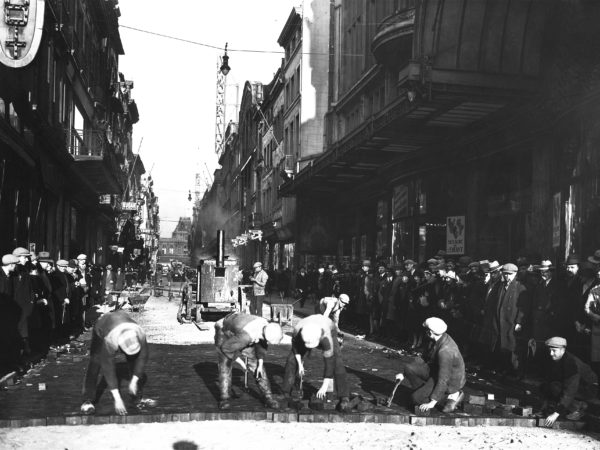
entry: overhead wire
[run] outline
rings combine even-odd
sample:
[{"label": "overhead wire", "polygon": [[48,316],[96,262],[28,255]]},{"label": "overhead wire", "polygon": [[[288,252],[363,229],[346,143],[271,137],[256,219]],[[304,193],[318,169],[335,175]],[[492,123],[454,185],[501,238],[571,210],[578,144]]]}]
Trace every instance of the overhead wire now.
[{"label": "overhead wire", "polygon": [[[167,39],[169,39],[218,50],[225,51],[225,47],[214,45],[192,40],[155,32],[125,25],[119,23],[119,27]],[[226,52],[247,53],[282,54],[287,53],[283,50],[240,49],[231,48],[228,47]],[[299,52],[303,55],[312,55],[333,56],[333,52]],[[351,56],[360,57],[365,56],[361,53],[347,53],[341,52],[340,55],[345,56]]]}]

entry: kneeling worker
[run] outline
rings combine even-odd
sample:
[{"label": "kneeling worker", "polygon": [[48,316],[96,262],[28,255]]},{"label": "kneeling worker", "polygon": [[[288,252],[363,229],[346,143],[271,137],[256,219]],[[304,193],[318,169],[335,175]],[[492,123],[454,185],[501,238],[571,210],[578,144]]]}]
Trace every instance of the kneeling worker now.
[{"label": "kneeling worker", "polygon": [[[280,324],[270,323],[264,318],[244,313],[233,313],[220,320],[215,325],[215,344],[217,348],[219,375],[220,397],[219,408],[224,409],[230,408],[230,395],[233,363],[237,361],[245,370],[251,370],[267,407],[275,409],[279,408],[278,402],[273,398],[271,388],[263,363],[269,344],[277,344],[282,340],[283,334]],[[248,358],[248,368],[240,358],[240,354]]]},{"label": "kneeling worker", "polygon": [[116,373],[115,356],[119,351],[125,354],[132,375],[128,390],[131,395],[135,396],[138,392],[138,383],[143,376],[148,357],[148,349],[145,333],[137,323],[123,310],[118,310],[103,315],[98,319],[93,328],[90,353],[90,359],[84,382],[83,391],[84,402],[81,407],[81,411],[86,414],[93,413],[95,409],[93,402],[97,401],[96,395],[99,373],[103,376],[113,397],[115,412],[120,415],[128,414],[126,408],[119,392],[118,378]]},{"label": "kneeling worker", "polygon": [[582,399],[596,398],[598,378],[589,366],[566,350],[567,340],[561,337],[553,337],[545,341],[550,357],[545,373],[545,380],[540,386],[540,391],[544,399],[543,414],[548,414],[545,421],[546,427],[552,427],[561,414],[570,420],[579,420],[583,417],[588,404]]},{"label": "kneeling worker", "polygon": [[302,357],[316,347],[323,351],[324,365],[324,376],[322,385],[315,396],[320,399],[325,398],[327,390],[331,383],[335,378],[335,385],[339,399],[338,409],[343,412],[349,410],[349,391],[344,364],[341,356],[341,352],[337,337],[337,328],[332,320],[320,314],[315,314],[302,319],[294,327],[292,339],[292,350],[286,362],[284,379],[282,389],[285,395],[290,395],[295,382],[296,368],[301,378],[304,374]]},{"label": "kneeling worker", "polygon": [[416,358],[414,362],[409,363],[404,367],[402,372],[396,375],[396,380],[413,391],[412,396],[413,402],[419,406],[419,410],[424,413],[435,407],[437,403],[447,396],[447,401],[443,409],[444,413],[453,412],[464,397],[462,390],[466,382],[465,366],[464,361],[456,343],[446,332],[447,326],[443,320],[435,317],[430,317],[422,325],[426,328],[426,334],[433,342],[423,358]]}]

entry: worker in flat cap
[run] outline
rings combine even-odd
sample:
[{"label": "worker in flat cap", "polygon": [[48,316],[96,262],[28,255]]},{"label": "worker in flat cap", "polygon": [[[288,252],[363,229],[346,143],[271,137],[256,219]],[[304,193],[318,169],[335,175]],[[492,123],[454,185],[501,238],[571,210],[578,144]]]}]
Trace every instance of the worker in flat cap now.
[{"label": "worker in flat cap", "polygon": [[113,397],[115,412],[120,415],[127,415],[127,410],[119,390],[119,382],[116,371],[115,356],[120,353],[124,354],[128,364],[131,377],[128,387],[128,393],[135,397],[137,396],[145,378],[145,368],[148,358],[148,347],[145,333],[139,325],[123,310],[117,310],[103,315],[98,319],[93,328],[90,352],[90,359],[83,386],[83,403],[81,407],[81,413],[88,414],[95,412],[95,404],[99,399],[98,386],[100,375],[104,378],[105,382]]},{"label": "worker in flat cap", "polygon": [[19,261],[17,257],[11,254],[7,254],[2,257],[2,265],[0,269],[0,373],[8,373],[18,368],[22,344],[22,340],[18,329],[18,325],[21,314],[21,309],[14,300],[14,296],[12,279],[12,275]]},{"label": "worker in flat cap", "polygon": [[[215,323],[215,342],[218,360],[220,396],[219,409],[230,409],[230,395],[232,380],[232,371],[234,362],[238,362],[246,372],[250,370],[258,386],[266,406],[275,409],[279,409],[279,404],[273,397],[269,380],[263,363],[266,356],[269,344],[279,344],[284,336],[280,325],[276,323],[270,323],[264,318],[249,314],[236,312],[229,315]],[[241,360],[241,356],[245,356],[245,361]]]},{"label": "worker in flat cap", "polygon": [[290,395],[296,379],[297,373],[302,381],[304,374],[303,358],[315,348],[322,350],[324,366],[323,382],[316,394],[317,398],[324,399],[328,390],[335,379],[335,388],[339,401],[337,406],[338,410],[345,412],[349,410],[349,388],[347,380],[346,371],[337,337],[338,330],[332,320],[320,314],[315,314],[301,319],[294,328],[292,334],[292,348],[286,362],[282,390],[285,395]]},{"label": "worker in flat cap", "polygon": [[454,411],[464,398],[463,388],[466,382],[466,377],[464,360],[456,343],[447,333],[447,324],[441,319],[437,317],[429,317],[423,324],[427,337],[432,341],[422,358],[418,357],[406,364],[396,376],[396,381],[412,391],[411,399],[421,412],[426,413],[436,406],[441,401],[446,400],[443,412],[448,413]]},{"label": "worker in flat cap", "polygon": [[253,286],[253,289],[250,307],[250,313],[257,316],[262,317],[263,315],[263,303],[265,296],[265,287],[268,281],[269,277],[266,271],[264,270],[261,262],[255,262],[253,267],[254,272],[250,278]]},{"label": "worker in flat cap", "polygon": [[547,361],[544,372],[544,380],[540,387],[540,392],[544,401],[542,408],[542,414],[546,416],[545,426],[552,427],[558,418],[562,416],[569,420],[580,420],[584,415],[587,408],[586,399],[596,398],[598,384],[598,378],[591,368],[574,355],[567,351],[567,340],[559,336],[549,338],[544,342],[550,357]]}]

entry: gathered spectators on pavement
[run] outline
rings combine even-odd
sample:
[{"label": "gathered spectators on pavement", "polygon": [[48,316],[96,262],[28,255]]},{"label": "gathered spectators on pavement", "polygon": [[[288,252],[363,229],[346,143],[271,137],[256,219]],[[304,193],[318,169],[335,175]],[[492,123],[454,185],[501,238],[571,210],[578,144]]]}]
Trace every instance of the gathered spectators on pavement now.
[{"label": "gathered spectators on pavement", "polygon": [[33,363],[46,357],[49,351],[55,351],[79,336],[82,332],[91,328],[99,315],[94,307],[110,303],[112,299],[109,293],[125,289],[125,276],[120,268],[114,273],[111,265],[103,266],[89,263],[87,256],[83,253],[72,259],[52,259],[49,252],[42,251],[37,254],[28,250],[24,247],[17,247],[9,254],[3,256],[0,271],[0,377],[11,372],[24,373]]}]

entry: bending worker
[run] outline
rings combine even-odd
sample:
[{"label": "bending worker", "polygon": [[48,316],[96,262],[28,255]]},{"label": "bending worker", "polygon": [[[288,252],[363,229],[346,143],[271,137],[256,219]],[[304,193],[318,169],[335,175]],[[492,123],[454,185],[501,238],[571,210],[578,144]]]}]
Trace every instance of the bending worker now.
[{"label": "bending worker", "polygon": [[[273,398],[271,388],[263,363],[269,344],[277,344],[282,340],[283,334],[280,324],[270,323],[264,318],[244,313],[233,313],[220,320],[215,325],[215,344],[217,348],[219,375],[220,396],[219,409],[230,409],[230,394],[232,378],[232,369],[234,361],[239,363],[244,370],[251,370],[267,407],[275,409],[279,408],[278,402]],[[241,360],[240,355],[247,357],[248,366]]]},{"label": "bending worker", "polygon": [[84,402],[80,408],[83,413],[89,414],[95,411],[94,403],[98,400],[96,396],[99,373],[103,376],[113,397],[115,412],[120,415],[128,414],[119,391],[119,387],[115,363],[115,356],[119,351],[125,354],[132,376],[128,389],[129,393],[135,397],[138,393],[138,384],[144,375],[144,370],[148,357],[148,348],[145,333],[137,323],[123,310],[118,310],[113,312],[107,313],[100,317],[93,328],[90,353],[90,359],[84,382],[83,391]]},{"label": "bending worker", "polygon": [[316,396],[321,399],[325,398],[328,388],[334,379],[339,399],[338,409],[343,412],[349,410],[349,390],[346,376],[346,372],[337,338],[337,328],[332,320],[320,314],[315,314],[300,320],[294,328],[292,339],[292,350],[287,359],[282,389],[285,395],[290,395],[295,382],[296,370],[301,378],[304,374],[303,357],[313,349],[318,348],[322,350],[325,365],[323,383]]},{"label": "bending worker", "polygon": [[418,358],[404,366],[403,372],[396,374],[396,380],[413,391],[412,396],[413,402],[419,406],[419,410],[424,413],[435,407],[438,402],[447,397],[447,401],[443,409],[444,413],[453,412],[462,401],[464,394],[462,390],[466,382],[466,378],[464,361],[456,343],[446,332],[447,326],[443,320],[436,317],[430,317],[422,324],[426,329],[426,334],[433,342],[424,356],[425,360]]},{"label": "bending worker", "polygon": [[335,297],[325,297],[321,299],[319,305],[321,314],[325,317],[329,317],[339,329],[339,321],[340,315],[343,309],[349,304],[350,300],[348,294],[340,294],[339,298]]}]

